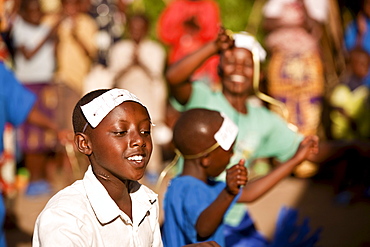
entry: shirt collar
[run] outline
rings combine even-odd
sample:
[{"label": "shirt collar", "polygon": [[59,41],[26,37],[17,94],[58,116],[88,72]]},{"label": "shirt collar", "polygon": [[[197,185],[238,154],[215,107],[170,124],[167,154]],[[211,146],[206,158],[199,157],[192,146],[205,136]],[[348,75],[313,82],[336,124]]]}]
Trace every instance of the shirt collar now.
[{"label": "shirt collar", "polygon": [[[90,165],[87,170],[83,179],[84,186],[87,194],[88,199],[93,210],[99,222],[103,225],[113,221],[115,219],[120,216],[125,220],[129,220],[128,216],[123,212],[119,208],[110,196],[103,185],[98,180],[93,173],[91,165]],[[152,207],[155,202],[157,202],[158,198],[157,194],[147,188],[143,185],[137,183],[137,186],[134,187],[130,193],[132,201],[132,212],[134,221],[133,224],[138,225],[143,218]]]}]

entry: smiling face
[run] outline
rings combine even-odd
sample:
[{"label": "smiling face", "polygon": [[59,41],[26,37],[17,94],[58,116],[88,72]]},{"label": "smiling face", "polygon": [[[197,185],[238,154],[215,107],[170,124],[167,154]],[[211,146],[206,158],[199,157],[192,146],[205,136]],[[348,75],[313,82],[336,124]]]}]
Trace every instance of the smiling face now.
[{"label": "smiling face", "polygon": [[220,68],[222,71],[222,77],[223,89],[224,93],[235,94],[239,95],[242,94],[248,94],[248,95],[252,92],[253,78],[253,59],[252,54],[249,50],[242,48],[234,48],[225,52],[222,56],[220,62]]},{"label": "smiling face", "polygon": [[90,146],[90,153],[86,153],[89,157],[91,163],[95,174],[102,174],[110,179],[117,178],[122,181],[129,180],[138,180],[142,178],[144,174],[152,152],[151,125],[150,118],[146,109],[138,103],[127,101],[114,108],[99,124],[95,129],[88,129],[87,134]]}]

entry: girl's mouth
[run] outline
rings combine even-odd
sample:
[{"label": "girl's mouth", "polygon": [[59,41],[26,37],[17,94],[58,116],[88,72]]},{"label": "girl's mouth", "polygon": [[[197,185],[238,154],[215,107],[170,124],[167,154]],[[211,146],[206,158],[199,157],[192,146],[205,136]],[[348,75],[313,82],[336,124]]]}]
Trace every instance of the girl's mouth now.
[{"label": "girl's mouth", "polygon": [[232,82],[241,83],[243,83],[247,81],[247,77],[240,75],[232,74],[234,75],[230,75],[230,77],[229,77]]},{"label": "girl's mouth", "polygon": [[134,165],[139,167],[143,167],[145,166],[144,157],[143,155],[135,155],[128,157],[127,160],[134,164]]}]

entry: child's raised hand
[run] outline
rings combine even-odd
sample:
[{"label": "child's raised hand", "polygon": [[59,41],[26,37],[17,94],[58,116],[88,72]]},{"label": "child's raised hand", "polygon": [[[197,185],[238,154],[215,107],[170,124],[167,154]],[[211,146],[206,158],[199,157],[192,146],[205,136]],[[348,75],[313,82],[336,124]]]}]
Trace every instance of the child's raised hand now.
[{"label": "child's raised hand", "polygon": [[240,187],[246,185],[246,184],[248,180],[248,173],[246,167],[244,166],[245,162],[245,160],[241,159],[237,164],[226,170],[226,190],[229,194],[233,195],[237,195],[239,193]]},{"label": "child's raised hand", "polygon": [[305,160],[311,154],[317,154],[319,150],[318,148],[319,140],[318,136],[314,135],[310,136],[306,136],[302,141],[299,146],[297,151],[295,155],[295,158],[299,160],[300,162]]},{"label": "child's raised hand", "polygon": [[216,40],[216,44],[218,48],[218,50],[222,52],[231,48],[234,46],[234,41],[227,32],[224,27],[220,27],[218,34],[218,36]]}]

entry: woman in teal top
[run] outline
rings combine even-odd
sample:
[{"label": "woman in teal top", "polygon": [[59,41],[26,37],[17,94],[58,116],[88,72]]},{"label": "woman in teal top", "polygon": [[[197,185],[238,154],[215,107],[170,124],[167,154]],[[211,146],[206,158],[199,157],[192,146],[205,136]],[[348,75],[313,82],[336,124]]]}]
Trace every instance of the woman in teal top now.
[{"label": "woman in teal top", "polygon": [[[234,155],[229,164],[233,164],[241,158],[245,159],[247,167],[255,158],[269,157],[274,158],[278,161],[283,162],[293,157],[303,138],[300,134],[291,130],[286,122],[263,106],[255,105],[248,100],[253,93],[253,82],[254,64],[252,51],[258,51],[260,61],[264,61],[266,53],[254,37],[246,33],[234,34],[232,40],[225,30],[221,29],[217,39],[206,44],[196,51],[169,67],[166,73],[166,78],[169,84],[171,92],[179,107],[183,110],[194,108],[205,108],[222,112],[235,122],[238,126],[240,131],[234,148]],[[190,82],[190,76],[208,57],[221,52],[219,70],[223,90],[216,92],[212,91],[200,82]],[[250,192],[250,202],[257,200],[284,178],[293,171],[294,167],[288,167],[284,169],[275,169],[263,177],[255,181],[256,185]],[[228,236],[238,235],[243,224],[249,217],[245,205],[235,204],[226,216],[225,222],[228,227]],[[309,156],[308,160],[315,162],[322,161],[328,158],[334,158],[340,154],[339,150],[347,148],[341,146],[334,149],[327,149],[321,147],[320,154]],[[224,174],[221,174],[217,179],[224,180]]]}]

